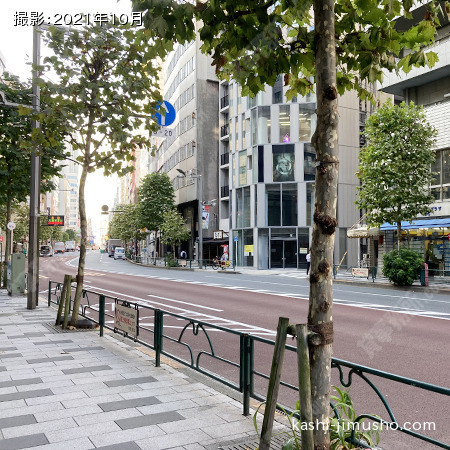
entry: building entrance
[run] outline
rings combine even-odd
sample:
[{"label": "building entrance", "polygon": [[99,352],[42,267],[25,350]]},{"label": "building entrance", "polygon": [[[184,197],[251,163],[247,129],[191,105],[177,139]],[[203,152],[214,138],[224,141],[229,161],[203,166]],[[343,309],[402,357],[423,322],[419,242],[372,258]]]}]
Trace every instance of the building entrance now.
[{"label": "building entrance", "polygon": [[297,262],[296,239],[271,239],[271,251],[270,253],[271,257],[271,268],[297,268]]}]

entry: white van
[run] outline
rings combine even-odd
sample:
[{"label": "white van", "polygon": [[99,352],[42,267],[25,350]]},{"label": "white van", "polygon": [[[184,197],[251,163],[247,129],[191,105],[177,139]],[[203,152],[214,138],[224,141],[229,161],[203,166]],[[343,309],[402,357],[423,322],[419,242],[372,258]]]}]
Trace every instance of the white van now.
[{"label": "white van", "polygon": [[122,247],[115,247],[114,252],[114,260],[119,259],[125,259],[125,249]]},{"label": "white van", "polygon": [[64,253],[65,251],[65,246],[64,242],[55,242],[54,245],[54,250],[55,254],[60,253]]}]

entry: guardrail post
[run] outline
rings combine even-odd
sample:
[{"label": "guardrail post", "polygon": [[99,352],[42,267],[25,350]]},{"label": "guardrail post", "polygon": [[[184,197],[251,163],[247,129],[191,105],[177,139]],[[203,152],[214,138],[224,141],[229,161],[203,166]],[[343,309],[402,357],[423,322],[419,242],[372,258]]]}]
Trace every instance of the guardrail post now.
[{"label": "guardrail post", "polygon": [[160,367],[160,358],[162,350],[163,334],[163,315],[161,310],[157,309],[154,314],[154,339],[155,359],[155,363],[156,367]]},{"label": "guardrail post", "polygon": [[51,284],[52,284],[51,280],[49,280],[48,295],[48,307],[52,306],[51,305]]},{"label": "guardrail post", "polygon": [[99,300],[99,317],[100,333],[100,337],[104,336],[103,335],[105,322],[105,296],[101,294],[100,293]]},{"label": "guardrail post", "polygon": [[249,335],[240,335],[240,390],[243,394],[243,416],[249,416],[250,398],[253,386],[253,356],[254,348],[253,341]]},{"label": "guardrail post", "polygon": [[335,280],[337,276],[337,266],[335,265],[333,265],[333,276]]}]

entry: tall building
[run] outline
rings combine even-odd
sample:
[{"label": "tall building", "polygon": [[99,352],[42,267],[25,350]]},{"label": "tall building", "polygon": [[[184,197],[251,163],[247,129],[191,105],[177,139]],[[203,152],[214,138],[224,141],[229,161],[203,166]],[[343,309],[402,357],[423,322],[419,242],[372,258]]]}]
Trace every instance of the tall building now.
[{"label": "tall building", "polygon": [[[431,270],[446,271],[450,270],[450,132],[449,124],[450,120],[450,24],[447,18],[440,17],[441,26],[437,33],[436,40],[432,47],[424,50],[431,50],[437,53],[439,59],[433,68],[414,68],[407,74],[387,74],[381,90],[395,96],[396,102],[404,101],[422,105],[429,121],[438,131],[436,146],[436,161],[432,168],[436,174],[431,189],[436,201],[431,205],[432,211],[428,216],[422,217],[407,226],[403,237],[408,246],[424,254],[425,259]],[[395,227],[385,224],[381,229],[382,252],[391,250],[394,242]],[[426,7],[422,5],[413,12],[413,17],[419,20],[424,17]],[[398,27],[404,26],[405,19],[398,18]]]},{"label": "tall building", "polygon": [[164,66],[164,99],[174,105],[176,112],[175,122],[169,128],[172,135],[164,140],[156,153],[152,163],[156,171],[166,172],[173,181],[175,192],[175,201],[184,217],[188,228],[191,232],[191,240],[185,249],[190,258],[198,258],[199,224],[199,213],[203,216],[201,234],[203,244],[203,259],[210,259],[216,255],[218,243],[213,241],[213,232],[218,224],[218,208],[217,204],[218,190],[218,100],[219,84],[212,66],[210,57],[202,54],[200,50],[201,43],[198,36],[196,40],[176,47],[166,60]]},{"label": "tall building", "polygon": [[[254,98],[241,96],[241,89],[237,84],[224,82],[220,83],[220,226],[225,231],[229,231],[230,254],[238,266],[246,266],[260,269],[277,268],[306,268],[306,257],[311,241],[315,185],[315,150],[310,142],[316,125],[315,95],[295,98],[291,102],[286,101],[283,77],[279,76],[273,88],[269,87]],[[358,260],[357,242],[347,239],[347,229],[359,219],[359,212],[355,207],[359,145],[359,103],[355,93],[349,93],[339,98],[338,106],[339,118],[339,157],[340,165],[337,210],[338,225],[335,244],[335,262],[344,259],[343,264]]]}]

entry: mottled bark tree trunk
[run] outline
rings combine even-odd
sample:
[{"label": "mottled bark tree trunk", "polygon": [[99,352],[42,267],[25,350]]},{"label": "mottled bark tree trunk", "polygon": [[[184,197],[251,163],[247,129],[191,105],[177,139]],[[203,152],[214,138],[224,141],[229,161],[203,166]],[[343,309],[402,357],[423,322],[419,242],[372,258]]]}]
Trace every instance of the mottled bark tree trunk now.
[{"label": "mottled bark tree trunk", "polygon": [[311,251],[310,296],[308,319],[308,328],[315,333],[316,338],[310,342],[311,384],[313,419],[315,423],[314,436],[314,449],[319,450],[330,449],[330,440],[328,428],[330,407],[330,387],[333,332],[332,311],[333,294],[332,285],[332,274],[335,231],[337,225],[336,214],[338,170],[338,124],[337,103],[334,1],[330,0],[314,0],[316,67],[317,127],[312,140],[316,151],[316,184],[314,220]]},{"label": "mottled bark tree trunk", "polygon": [[400,251],[401,243],[401,221],[397,222],[397,251]]}]

